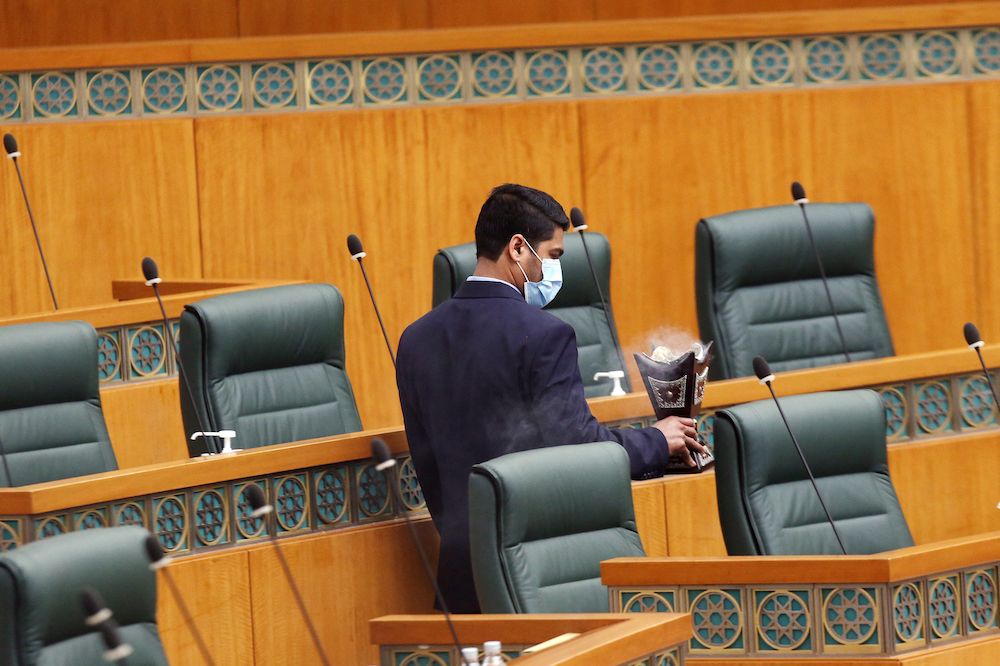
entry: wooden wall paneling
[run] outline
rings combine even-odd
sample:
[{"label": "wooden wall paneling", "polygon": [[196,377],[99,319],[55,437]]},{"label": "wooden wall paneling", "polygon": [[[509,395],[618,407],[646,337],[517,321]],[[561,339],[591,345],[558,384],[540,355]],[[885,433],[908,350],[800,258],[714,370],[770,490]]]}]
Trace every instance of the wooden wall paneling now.
[{"label": "wooden wall paneling", "polygon": [[57,45],[232,37],[237,37],[237,0],[157,0],[155,14],[150,13],[149,3],[144,0],[4,0],[0,5],[0,48],[31,47]]},{"label": "wooden wall paneling", "polygon": [[889,469],[900,503],[914,539],[917,545],[1000,530],[1000,512],[996,509],[1000,496],[1000,432],[963,436],[961,447],[956,447],[952,438],[890,446],[888,451]]},{"label": "wooden wall paneling", "polygon": [[814,180],[803,183],[812,201],[862,201],[871,204],[876,216],[876,270],[897,355],[956,347],[961,341],[962,324],[976,316],[976,297],[967,115],[967,84],[949,84],[859,87],[813,91]]},{"label": "wooden wall paneling", "polygon": [[238,0],[239,10],[240,37],[347,32],[424,29],[430,27],[428,19],[428,0],[380,0],[376,2],[361,0],[343,0],[336,2],[321,0]]},{"label": "wooden wall paneling", "polygon": [[1000,81],[968,83],[969,99],[969,145],[971,161],[971,195],[973,211],[973,236],[969,239],[975,254],[976,322],[985,341],[1000,337],[1000,311],[995,305],[1000,299],[1000,113]]},{"label": "wooden wall paneling", "polygon": [[[385,615],[433,613],[433,592],[405,524],[400,520],[389,524],[352,529],[282,542],[282,547],[325,650],[335,664],[378,664],[378,647],[369,643],[368,620]],[[267,546],[250,550],[250,576],[254,607],[253,619],[255,662],[259,666],[297,666],[321,663],[273,549]],[[437,559],[438,537],[429,518],[417,520],[418,533],[434,568]]]},{"label": "wooden wall paneling", "polygon": [[477,2],[465,2],[461,0],[429,0],[431,26],[435,28],[492,25],[545,23],[560,22],[589,21],[594,19],[594,0],[481,0]]},{"label": "wooden wall paneling", "polygon": [[[579,103],[585,201],[584,211],[591,229],[607,234],[612,244],[612,300],[619,334],[626,351],[649,351],[649,343],[677,330],[692,337],[698,334],[694,287],[694,239],[696,222],[703,217],[741,209],[789,202],[789,186],[793,180],[811,181],[812,170],[809,117],[811,101],[806,92],[784,92],[590,100]],[[626,364],[634,374],[634,362]]]},{"label": "wooden wall paneling", "polygon": [[422,113],[418,109],[379,110],[198,119],[196,133],[205,275],[214,278],[241,277],[275,277],[332,282],[344,295],[347,366],[365,429],[402,423],[392,366],[360,270],[346,250],[346,236],[357,232],[368,254],[365,264],[394,349],[404,326],[430,307],[430,258],[415,251],[439,224],[428,217],[425,169],[426,151]]},{"label": "wooden wall paneling", "polygon": [[727,555],[720,524],[714,473],[705,473],[681,478],[671,478],[669,483],[664,484],[664,495],[669,557],[693,556],[722,556]]},{"label": "wooden wall paneling", "polygon": [[582,202],[582,186],[580,178],[580,143],[575,102],[551,102],[547,103],[519,103],[471,107],[443,107],[425,110],[428,148],[428,184],[430,214],[435,223],[431,235],[417,260],[421,271],[418,275],[428,291],[421,293],[420,314],[430,309],[433,255],[438,248],[474,241],[474,231],[480,209],[494,187],[510,181],[549,192],[567,211]]},{"label": "wooden wall paneling", "polygon": [[[252,615],[258,608],[251,608],[251,592],[247,550],[241,549],[215,554],[185,558],[171,564],[168,569],[215,663],[221,666],[243,666],[254,663],[254,649]],[[204,662],[165,579],[165,572],[158,572],[158,593],[157,616],[159,631],[169,662],[173,664],[200,664]]]},{"label": "wooden wall paneling", "polygon": [[667,526],[664,499],[663,478],[640,482],[633,482],[632,487],[633,502],[637,526],[642,543],[647,556],[656,557],[664,557],[668,555],[667,538]]},{"label": "wooden wall paneling", "polygon": [[955,0],[753,0],[749,1],[743,0],[594,0],[596,20],[656,18],[740,14],[763,12],[782,12],[858,8],[867,8],[925,4],[948,4]]},{"label": "wooden wall paneling", "polygon": [[[111,280],[116,278],[141,275],[140,262],[147,255],[156,259],[164,275],[200,277],[200,252],[192,125],[191,119],[161,119],[89,123],[43,123],[0,127],[0,133],[13,132],[23,153],[19,160],[59,305],[63,308],[95,305],[112,301]],[[0,274],[0,316],[52,311],[52,304],[13,164],[5,160],[0,176]]]},{"label": "wooden wall paneling", "polygon": [[104,416],[119,468],[123,469],[187,459],[189,455],[180,409],[178,378],[130,383],[101,389],[101,399]]}]

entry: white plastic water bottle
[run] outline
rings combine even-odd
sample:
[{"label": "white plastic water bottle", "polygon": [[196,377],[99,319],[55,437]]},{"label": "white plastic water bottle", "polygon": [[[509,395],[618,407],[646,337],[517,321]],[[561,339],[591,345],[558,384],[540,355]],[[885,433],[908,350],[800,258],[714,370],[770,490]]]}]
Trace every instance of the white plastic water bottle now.
[{"label": "white plastic water bottle", "polygon": [[484,643],[484,660],[482,666],[505,666],[501,654],[501,641],[489,641]]},{"label": "white plastic water bottle", "polygon": [[461,650],[463,659],[466,666],[480,666],[478,659],[479,651],[477,647],[466,647]]}]

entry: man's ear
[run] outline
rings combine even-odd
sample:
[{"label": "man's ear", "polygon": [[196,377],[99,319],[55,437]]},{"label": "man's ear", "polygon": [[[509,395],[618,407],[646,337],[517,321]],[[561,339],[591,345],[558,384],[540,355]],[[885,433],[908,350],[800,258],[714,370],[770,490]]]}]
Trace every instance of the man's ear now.
[{"label": "man's ear", "polygon": [[516,262],[524,245],[523,239],[519,236],[516,235],[511,237],[507,245],[507,252],[511,259]]}]

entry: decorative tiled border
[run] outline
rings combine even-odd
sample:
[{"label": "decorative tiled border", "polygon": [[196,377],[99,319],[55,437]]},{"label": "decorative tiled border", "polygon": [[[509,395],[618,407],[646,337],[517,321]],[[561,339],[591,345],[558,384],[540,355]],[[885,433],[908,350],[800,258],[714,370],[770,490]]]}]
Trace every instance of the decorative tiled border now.
[{"label": "decorative tiled border", "polygon": [[[400,517],[404,509],[393,499],[385,476],[375,468],[375,460],[358,460],[325,466],[123,499],[36,516],[0,516],[0,553],[28,542],[73,531],[109,526],[140,525],[155,533],[165,551],[174,555],[228,547],[274,535],[281,537],[340,528]],[[427,511],[416,477],[407,473],[413,466],[409,454],[402,454],[396,457],[401,474],[397,476],[407,512],[411,514]],[[275,510],[265,518],[254,518],[245,492],[250,484],[257,484]]]},{"label": "decorative tiled border", "polygon": [[987,565],[952,571],[889,585],[875,584],[768,586],[696,586],[610,588],[612,612],[688,612],[693,615],[694,633],[688,648],[691,655],[720,655],[768,658],[780,655],[810,657],[900,653],[949,642],[960,641],[998,631],[998,561]]},{"label": "decorative tiled border", "polygon": [[1000,76],[1000,27],[978,28],[810,36],[522,49],[477,50],[460,52],[277,60],[262,62],[232,62],[116,68],[0,73],[0,121],[38,121],[206,115],[225,113],[447,104],[651,94],[894,83]]},{"label": "decorative tiled border", "polygon": [[[380,666],[459,666],[464,663],[454,645],[383,645],[380,651]],[[685,663],[686,647],[682,645],[658,651],[637,660],[630,661],[618,666],[681,666]],[[505,662],[516,659],[528,645],[503,645],[502,654]],[[484,655],[480,649],[480,663]]]},{"label": "decorative tiled border", "polygon": [[[98,350],[99,382],[104,385],[148,379],[159,379],[177,374],[177,359],[176,350],[171,350],[162,320],[98,329]],[[175,343],[179,344],[179,320],[170,320]]]},{"label": "decorative tiled border", "polygon": [[[999,428],[997,412],[990,389],[982,373],[963,373],[908,381],[896,384],[869,386],[881,395],[886,411],[886,433],[889,444],[936,436]],[[726,407],[703,411],[696,419],[699,432],[709,448],[714,450],[713,432],[715,412]],[[610,427],[624,427],[639,428],[651,426],[656,417],[649,416],[604,424]],[[991,370],[991,378],[995,386],[1000,386],[1000,375]]]}]

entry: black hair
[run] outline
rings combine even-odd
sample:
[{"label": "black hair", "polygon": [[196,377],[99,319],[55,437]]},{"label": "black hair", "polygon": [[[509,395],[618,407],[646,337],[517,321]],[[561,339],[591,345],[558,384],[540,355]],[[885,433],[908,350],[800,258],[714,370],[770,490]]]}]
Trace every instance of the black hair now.
[{"label": "black hair", "polygon": [[571,223],[560,204],[550,194],[525,186],[508,183],[495,188],[481,208],[475,231],[477,257],[484,257],[492,261],[498,260],[513,235],[520,234],[534,249],[538,243],[552,239],[557,226],[566,231]]}]

